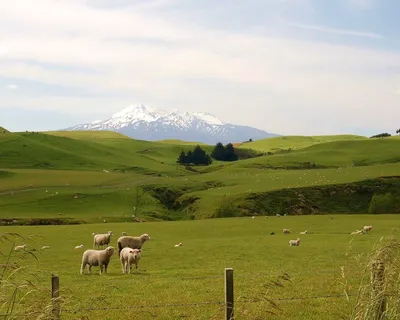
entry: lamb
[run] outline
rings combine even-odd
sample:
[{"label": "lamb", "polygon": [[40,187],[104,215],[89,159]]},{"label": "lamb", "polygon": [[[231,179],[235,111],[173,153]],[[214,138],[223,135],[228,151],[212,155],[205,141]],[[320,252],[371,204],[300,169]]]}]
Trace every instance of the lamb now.
[{"label": "lamb", "polygon": [[99,266],[100,268],[100,274],[102,274],[103,272],[103,267],[105,272],[103,273],[107,273],[108,264],[109,264],[111,257],[115,254],[115,250],[114,247],[110,246],[105,249],[101,250],[97,250],[89,249],[84,252],[82,258],[82,262],[80,272],[82,275],[87,264],[88,266],[88,273],[91,274],[91,270],[92,266]]},{"label": "lamb", "polygon": [[121,250],[126,247],[129,247],[133,249],[140,249],[147,240],[151,240],[148,234],[143,234],[139,237],[129,236],[122,236],[117,240],[118,250],[118,255],[120,255]]},{"label": "lamb", "polygon": [[74,249],[79,249],[84,247],[84,245],[82,244],[74,247],[76,248]]},{"label": "lamb", "polygon": [[98,247],[108,245],[110,242],[111,235],[113,234],[112,231],[108,231],[108,233],[106,234],[94,234],[93,243],[93,247],[95,250],[96,246]]},{"label": "lamb", "polygon": [[15,246],[14,250],[17,251],[24,250],[28,247],[25,243],[24,245],[21,245]]},{"label": "lamb", "polygon": [[300,244],[300,238],[295,239],[297,240],[289,240],[289,245],[292,246],[299,246]]},{"label": "lamb", "polygon": [[121,250],[120,255],[120,260],[122,268],[122,272],[125,274],[126,273],[130,274],[132,269],[132,264],[135,264],[136,270],[136,274],[138,271],[138,264],[141,257],[141,249],[134,249],[127,247],[126,247]]},{"label": "lamb", "polygon": [[302,234],[307,234],[307,230],[304,231],[299,233],[301,234],[304,235]]},{"label": "lamb", "polygon": [[283,233],[286,234],[290,234],[291,233],[290,229],[283,229]]},{"label": "lamb", "polygon": [[372,230],[372,225],[368,226],[364,226],[363,229],[364,231],[368,232]]}]

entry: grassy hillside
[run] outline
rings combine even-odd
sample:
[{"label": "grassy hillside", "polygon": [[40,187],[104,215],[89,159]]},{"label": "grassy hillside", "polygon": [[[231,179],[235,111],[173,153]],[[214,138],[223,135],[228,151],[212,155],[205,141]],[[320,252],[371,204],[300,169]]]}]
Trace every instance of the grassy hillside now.
[{"label": "grassy hillside", "polygon": [[[224,318],[224,305],[215,304],[224,300],[224,268],[234,268],[235,308],[236,318],[244,320],[264,319],[269,311],[274,311],[273,320],[334,320],[347,319],[356,300],[358,286],[364,274],[365,260],[374,244],[382,237],[387,236],[395,229],[397,238],[400,225],[400,215],[361,215],[355,216],[337,215],[333,216],[276,217],[262,218],[220,219],[155,223],[140,223],[98,224],[71,226],[0,227],[0,233],[15,232],[27,238],[31,235],[36,235],[29,239],[16,238],[18,244],[27,243],[30,250],[35,249],[36,261],[32,256],[12,251],[12,262],[17,261],[28,268],[14,271],[19,275],[25,272],[35,272],[43,288],[23,298],[22,306],[16,305],[16,310],[30,304],[41,306],[50,301],[50,274],[57,274],[60,278],[60,294],[62,298],[62,319],[167,319],[183,319],[204,320]],[[107,275],[98,275],[99,267],[93,267],[91,275],[79,274],[82,251],[92,247],[92,233],[102,233],[112,229],[111,245],[115,246],[118,237],[124,232],[130,235],[150,234],[151,239],[144,244],[138,272],[123,276],[117,254],[112,256]],[[373,230],[369,234],[353,237],[350,233],[364,225],[373,225]],[[269,284],[285,273],[289,275],[291,281],[283,281],[281,286]],[[291,248],[287,241],[301,237],[301,246]],[[2,241],[5,253],[10,251],[12,242]],[[278,304],[279,310],[273,309],[266,299],[270,299]],[[282,228],[290,228],[294,234],[288,235],[282,234]],[[346,279],[340,278],[343,266]],[[184,243],[180,248],[173,247],[178,242]],[[80,244],[84,245],[84,249],[73,249]],[[49,245],[49,249],[39,250],[44,245]],[[347,302],[344,288],[350,296]],[[307,229],[308,235],[298,234]],[[19,317],[26,320],[31,317]]]},{"label": "grassy hillside", "polygon": [[[31,218],[35,217],[48,218],[60,216],[80,221],[93,222],[105,219],[109,221],[126,221],[135,213],[145,219],[189,219],[215,216],[228,202],[231,206],[231,215],[272,214],[278,211],[283,204],[288,212],[295,209],[298,189],[308,199],[306,209],[297,213],[304,214],[309,209],[320,212],[336,212],[340,210],[359,213],[365,211],[373,194],[381,191],[378,184],[363,195],[357,198],[359,202],[344,201],[345,205],[336,206],[326,197],[317,195],[327,186],[332,186],[340,196],[334,200],[340,202],[348,196],[341,189],[347,190],[349,184],[370,183],[381,177],[400,175],[400,140],[396,138],[382,139],[368,139],[354,136],[310,137],[314,144],[303,148],[305,137],[299,138],[299,146],[294,146],[292,151],[273,154],[227,163],[214,161],[211,166],[186,169],[175,162],[180,151],[192,149],[192,145],[134,140],[122,135],[106,132],[13,133],[0,139],[0,194],[1,199],[0,210],[4,217]],[[268,202],[269,209],[258,205],[266,196],[276,200]],[[392,184],[397,182],[391,180],[387,189],[396,194]],[[203,146],[210,153],[213,146]],[[241,145],[247,148],[251,143]],[[285,137],[278,137],[283,142]],[[341,137],[345,140],[336,141]]]},{"label": "grassy hillside", "polygon": [[241,147],[251,148],[257,150],[268,152],[273,152],[290,149],[294,150],[304,148],[316,144],[325,143],[333,141],[358,140],[362,140],[367,139],[366,137],[354,135],[329,135],[327,136],[286,136],[270,138],[255,141],[241,144]]}]

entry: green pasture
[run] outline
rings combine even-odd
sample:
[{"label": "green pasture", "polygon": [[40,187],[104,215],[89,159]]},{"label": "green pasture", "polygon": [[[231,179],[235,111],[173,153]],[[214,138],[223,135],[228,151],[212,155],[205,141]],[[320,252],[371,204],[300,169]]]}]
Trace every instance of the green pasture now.
[{"label": "green pasture", "polygon": [[324,136],[286,136],[276,137],[258,140],[241,144],[241,147],[249,148],[261,151],[268,152],[274,152],[280,150],[285,150],[290,149],[294,150],[304,148],[313,145],[317,144],[330,142],[335,141],[358,140],[363,140],[368,138],[363,136],[351,135],[328,135]]},{"label": "green pasture", "polygon": [[[133,314],[139,319],[221,319],[223,315],[223,305],[203,304],[203,302],[224,302],[224,268],[229,267],[234,269],[235,308],[238,319],[263,319],[268,316],[268,311],[276,312],[275,319],[338,319],[349,314],[363,273],[364,258],[381,237],[390,235],[394,229],[397,236],[400,223],[400,215],[325,215],[319,216],[237,218],[153,223],[114,223],[68,226],[0,227],[0,233],[16,232],[25,237],[35,235],[31,240],[17,240],[16,245],[27,243],[37,256],[38,263],[30,256],[20,262],[29,265],[31,270],[40,270],[41,289],[29,297],[25,303],[50,301],[50,273],[60,276],[60,289],[63,302],[62,319],[78,319],[82,317],[108,319],[127,319]],[[93,267],[93,275],[79,275],[82,250],[73,248],[83,243],[85,249],[92,247],[92,233],[104,233],[110,230],[114,231],[110,244],[116,247],[116,240],[123,231],[130,235],[149,234],[151,238],[144,246],[138,274],[123,275],[117,255],[112,257],[107,275],[98,275],[98,268]],[[290,282],[283,281],[284,287],[273,286],[268,289],[266,285],[284,272],[290,275]],[[373,225],[373,230],[368,234],[357,237],[349,234],[364,225]],[[308,230],[308,235],[300,235],[301,243],[299,247],[289,247],[288,239],[296,239],[303,230]],[[347,279],[350,298],[349,302],[345,299],[343,283]],[[276,302],[281,310],[274,310],[265,299],[269,298]],[[2,252],[9,250],[10,243],[2,241]],[[294,234],[282,235],[282,228],[290,228]],[[341,278],[341,266],[345,271],[346,279]],[[15,252],[12,259],[18,259],[21,253]],[[177,248],[173,246],[180,241],[183,245]],[[43,251],[39,249],[45,245],[51,246]],[[111,310],[97,310],[105,307]]]}]

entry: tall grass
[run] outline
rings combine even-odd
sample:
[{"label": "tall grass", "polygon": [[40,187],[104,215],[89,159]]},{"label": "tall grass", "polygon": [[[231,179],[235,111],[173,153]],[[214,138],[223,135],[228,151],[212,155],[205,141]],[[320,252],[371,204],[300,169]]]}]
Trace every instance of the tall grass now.
[{"label": "tall grass", "polygon": [[37,297],[40,296],[44,289],[41,285],[40,276],[40,271],[32,265],[37,261],[37,257],[33,251],[28,249],[20,251],[13,251],[17,240],[22,241],[30,240],[33,237],[23,237],[17,233],[4,233],[0,235],[0,255],[3,260],[0,266],[0,319],[10,320],[13,319],[49,319],[51,307],[49,298],[48,303],[44,300],[38,302]]},{"label": "tall grass", "polygon": [[349,320],[383,320],[400,319],[400,241],[393,236],[385,238],[383,236],[374,247],[372,252],[367,258],[367,262],[364,271],[363,279],[358,289],[357,299]]}]

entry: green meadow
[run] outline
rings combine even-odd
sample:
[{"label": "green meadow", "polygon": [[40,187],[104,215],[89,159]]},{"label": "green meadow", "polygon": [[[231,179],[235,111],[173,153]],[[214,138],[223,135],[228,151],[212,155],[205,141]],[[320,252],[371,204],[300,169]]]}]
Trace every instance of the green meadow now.
[{"label": "green meadow", "polygon": [[[127,319],[133,314],[139,319],[222,319],[224,311],[224,268],[233,267],[235,283],[235,311],[238,319],[266,319],[273,311],[275,319],[337,319],[348,316],[355,302],[354,295],[361,280],[366,257],[380,238],[398,232],[400,221],[400,139],[396,137],[373,139],[348,135],[303,137],[293,136],[272,138],[234,145],[246,157],[234,162],[215,161],[209,166],[182,166],[175,163],[180,151],[190,151],[198,143],[172,140],[150,142],[132,139],[113,132],[27,132],[13,133],[0,130],[0,234],[17,233],[25,238],[16,237],[15,244],[29,244],[28,250],[38,258],[13,251],[11,261],[31,266],[38,275],[40,289],[22,301],[18,308],[49,303],[50,274],[60,275],[62,302],[62,319]],[[116,241],[123,231],[130,235],[150,234],[151,240],[144,245],[139,274],[123,275],[117,256],[112,256],[108,275],[99,275],[96,267],[91,275],[79,275],[79,268],[83,250],[92,247],[92,233],[105,233],[113,230],[111,245],[116,246]],[[382,214],[368,214],[373,195],[391,194],[393,204]],[[349,234],[365,225],[374,225],[371,233],[355,236]],[[291,281],[281,280],[283,286],[270,284],[286,272]],[[301,237],[301,246],[291,248],[287,241]],[[14,242],[3,241],[1,253],[8,252]],[[282,228],[290,228],[294,234],[282,235]],[[209,154],[214,147],[200,144]],[[347,301],[344,289],[351,293]],[[84,249],[73,248],[84,243]],[[340,268],[345,267],[345,279]],[[180,247],[173,246],[180,242],[184,244]],[[40,250],[46,244],[50,249]],[[298,235],[306,229],[308,234]]]},{"label": "green meadow", "polygon": [[[381,236],[388,236],[394,230],[397,237],[400,220],[398,215],[325,215],[321,216],[302,216],[213,219],[193,221],[93,224],[70,226],[1,227],[1,232],[16,232],[24,236],[35,235],[32,239],[25,241],[37,256],[38,261],[30,257],[26,258],[33,270],[40,270],[40,280],[44,288],[30,297],[30,302],[36,301],[49,302],[50,276],[53,272],[60,277],[60,290],[63,297],[62,319],[81,319],[81,317],[109,319],[124,319],[133,314],[139,319],[223,319],[224,285],[224,268],[229,267],[234,269],[235,310],[238,319],[264,319],[272,312],[276,313],[275,319],[337,319],[348,315],[355,302],[355,295],[363,274],[363,264],[358,264],[359,254],[368,254]],[[99,275],[99,268],[93,267],[91,275],[79,273],[81,257],[84,250],[92,246],[92,234],[109,231],[114,231],[110,244],[116,247],[116,240],[123,231],[130,235],[149,234],[152,239],[144,244],[138,274],[123,275],[117,254],[112,257],[107,274]],[[362,228],[364,224],[373,225],[373,229],[369,234],[358,236],[350,235],[351,231]],[[267,286],[286,272],[291,281],[282,281],[283,286]],[[287,241],[301,237],[300,247],[290,247]],[[283,227],[291,229],[293,234],[285,236],[282,232]],[[277,303],[279,310],[271,306],[267,298]],[[342,278],[341,267],[344,267],[346,278]],[[308,230],[308,235],[298,235],[303,230]],[[73,249],[80,244],[84,244],[84,249]],[[21,254],[17,252],[12,257],[17,260]],[[345,288],[350,297],[348,302],[344,293]],[[39,250],[44,245],[49,245],[49,249]],[[182,247],[173,247],[181,241]]]}]

